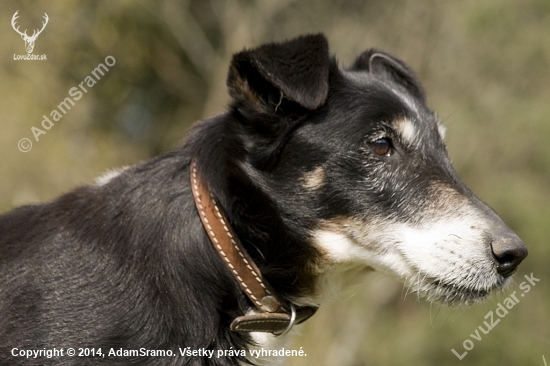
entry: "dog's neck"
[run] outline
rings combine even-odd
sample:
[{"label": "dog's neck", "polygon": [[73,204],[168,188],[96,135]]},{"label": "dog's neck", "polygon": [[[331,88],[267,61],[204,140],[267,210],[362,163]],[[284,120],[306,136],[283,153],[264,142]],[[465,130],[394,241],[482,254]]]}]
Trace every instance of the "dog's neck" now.
[{"label": "dog's neck", "polygon": [[197,163],[193,159],[190,169],[190,180],[194,201],[203,226],[212,244],[225,263],[241,289],[254,306],[255,310],[251,313],[235,318],[231,325],[231,330],[242,332],[267,332],[279,335],[285,334],[294,326],[310,318],[316,311],[318,307],[306,306],[300,307],[284,300],[263,277],[260,271],[241,243],[223,212],[218,206],[215,199],[197,171]]}]

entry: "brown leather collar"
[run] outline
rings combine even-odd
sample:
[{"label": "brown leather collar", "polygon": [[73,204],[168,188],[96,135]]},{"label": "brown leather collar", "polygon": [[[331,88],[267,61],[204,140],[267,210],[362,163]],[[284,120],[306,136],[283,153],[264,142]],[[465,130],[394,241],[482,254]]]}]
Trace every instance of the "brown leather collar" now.
[{"label": "brown leather collar", "polygon": [[192,160],[190,171],[190,175],[193,197],[203,226],[213,245],[225,263],[242,290],[254,305],[256,312],[235,318],[230,326],[231,330],[242,332],[270,332],[277,335],[287,334],[294,324],[298,324],[306,320],[316,312],[317,307],[306,306],[298,307],[280,297],[263,277],[261,273],[237,237],[225,216],[216,203],[215,199],[198,173],[196,161]]}]

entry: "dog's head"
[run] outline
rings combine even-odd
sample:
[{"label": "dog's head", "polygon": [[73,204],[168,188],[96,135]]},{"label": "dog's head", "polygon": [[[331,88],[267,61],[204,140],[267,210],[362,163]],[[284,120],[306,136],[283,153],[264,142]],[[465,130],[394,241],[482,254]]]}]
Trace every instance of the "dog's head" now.
[{"label": "dog's head", "polygon": [[436,115],[427,107],[425,93],[416,76],[405,63],[382,51],[369,50],[360,55],[350,68],[342,69],[329,57],[326,39],[321,35],[310,35],[279,44],[270,44],[236,54],[233,59],[227,84],[233,99],[233,112],[240,124],[238,133],[240,150],[238,165],[270,200],[289,230],[299,232],[321,255],[322,260],[315,262],[316,294],[321,295],[325,285],[343,273],[363,268],[389,273],[429,299],[448,303],[467,304],[483,299],[493,290],[502,288],[527,254],[524,244],[503,222],[494,211],[476,197],[458,177],[447,154],[444,141],[445,129]]}]

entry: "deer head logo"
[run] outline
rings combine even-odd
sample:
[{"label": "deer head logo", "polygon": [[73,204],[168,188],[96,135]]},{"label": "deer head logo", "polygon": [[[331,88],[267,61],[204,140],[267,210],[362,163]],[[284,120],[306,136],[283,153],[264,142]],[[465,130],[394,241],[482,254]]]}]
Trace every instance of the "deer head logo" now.
[{"label": "deer head logo", "polygon": [[47,14],[45,13],[44,17],[45,21],[42,24],[42,29],[38,30],[34,30],[32,36],[28,36],[26,32],[27,30],[23,32],[19,31],[19,27],[16,28],[16,20],[19,16],[18,15],[18,11],[16,11],[12,18],[11,24],[14,30],[19,34],[20,34],[25,43],[25,46],[27,53],[31,54],[34,48],[35,42],[40,33],[43,31],[47,24],[49,19]]}]

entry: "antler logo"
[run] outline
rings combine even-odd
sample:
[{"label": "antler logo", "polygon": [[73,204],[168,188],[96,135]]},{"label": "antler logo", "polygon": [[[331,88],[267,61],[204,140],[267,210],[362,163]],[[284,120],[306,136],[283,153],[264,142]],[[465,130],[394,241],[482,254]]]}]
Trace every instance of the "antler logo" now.
[{"label": "antler logo", "polygon": [[44,17],[42,17],[46,20],[42,23],[42,29],[38,30],[34,30],[32,36],[28,36],[26,32],[27,30],[23,32],[19,31],[19,25],[16,29],[16,20],[19,16],[18,15],[18,9],[13,16],[11,23],[14,30],[19,34],[20,34],[25,43],[25,47],[28,54],[32,53],[37,38],[47,25],[49,19],[47,14],[45,13]]}]

